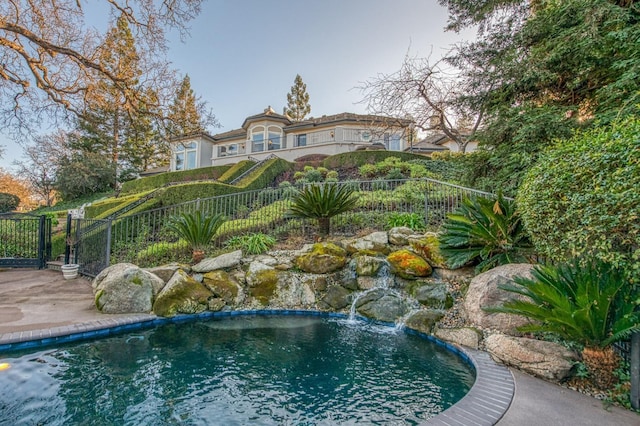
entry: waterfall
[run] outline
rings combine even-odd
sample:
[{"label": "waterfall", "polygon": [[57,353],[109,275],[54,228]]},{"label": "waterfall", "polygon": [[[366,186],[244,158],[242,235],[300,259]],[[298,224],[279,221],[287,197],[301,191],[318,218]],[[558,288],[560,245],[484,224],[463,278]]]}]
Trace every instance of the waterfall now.
[{"label": "waterfall", "polygon": [[[394,277],[390,269],[388,262],[385,259],[375,278],[375,284],[369,289],[357,293],[352,302],[349,313],[348,322],[352,323],[356,322],[356,317],[357,313],[356,309],[357,303],[362,297],[378,289],[390,289],[394,281]],[[353,267],[353,276],[356,277],[355,269]]]}]

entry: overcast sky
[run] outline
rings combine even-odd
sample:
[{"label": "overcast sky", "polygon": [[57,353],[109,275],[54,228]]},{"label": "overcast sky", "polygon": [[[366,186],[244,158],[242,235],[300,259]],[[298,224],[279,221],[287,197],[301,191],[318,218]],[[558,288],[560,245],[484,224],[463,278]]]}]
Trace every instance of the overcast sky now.
[{"label": "overcast sky", "polygon": [[[366,113],[366,105],[359,103],[364,95],[355,86],[381,73],[390,73],[399,69],[405,55],[438,58],[456,42],[472,36],[468,33],[461,35],[444,31],[448,12],[433,0],[210,0],[204,3],[202,12],[191,24],[190,37],[182,43],[177,37],[171,41],[169,57],[180,75],[189,74],[193,90],[208,103],[222,127],[208,130],[212,134],[239,128],[246,117],[261,112],[269,105],[281,114],[296,74],[300,74],[310,95],[311,117],[345,112]],[[5,145],[5,156],[0,161],[0,168],[11,169],[11,162],[21,159],[22,149],[0,133],[0,145]]]}]

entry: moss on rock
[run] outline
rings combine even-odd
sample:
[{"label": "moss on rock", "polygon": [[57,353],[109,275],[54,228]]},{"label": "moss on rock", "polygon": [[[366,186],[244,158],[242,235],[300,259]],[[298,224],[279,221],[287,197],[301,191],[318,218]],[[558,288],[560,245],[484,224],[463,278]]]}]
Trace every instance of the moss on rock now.
[{"label": "moss on rock", "polygon": [[400,250],[390,254],[387,258],[388,263],[389,262],[394,273],[405,279],[416,279],[419,277],[425,277],[432,274],[432,268],[426,260],[420,256],[408,250]]}]

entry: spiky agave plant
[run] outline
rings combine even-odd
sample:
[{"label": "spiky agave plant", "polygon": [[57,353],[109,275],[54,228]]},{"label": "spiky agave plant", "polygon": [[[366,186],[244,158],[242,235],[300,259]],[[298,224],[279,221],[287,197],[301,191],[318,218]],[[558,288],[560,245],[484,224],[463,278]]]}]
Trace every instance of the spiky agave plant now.
[{"label": "spiky agave plant", "polygon": [[195,264],[204,257],[204,250],[211,241],[219,228],[223,224],[225,220],[224,216],[220,214],[205,216],[200,210],[193,213],[183,213],[170,219],[168,229],[177,234],[179,238],[185,240],[192,250],[192,257]]},{"label": "spiky agave plant", "polygon": [[315,184],[305,186],[294,196],[291,206],[286,214],[287,217],[308,218],[318,219],[319,230],[320,236],[324,237],[328,235],[330,231],[330,219],[334,216],[349,211],[355,207],[357,200],[352,189],[346,185],[328,184]]},{"label": "spiky agave plant", "polygon": [[522,332],[547,332],[552,333],[566,340],[585,345],[581,356],[596,385],[604,389],[609,388],[616,381],[613,374],[618,362],[612,343],[629,337],[632,333],[640,331],[640,312],[636,309],[640,302],[638,289],[627,280],[623,271],[601,260],[574,260],[568,264],[536,266],[532,272],[533,278],[515,278],[515,284],[499,286],[504,290],[526,296],[530,300],[512,300],[498,307],[487,308],[487,311],[517,314],[537,321],[519,328]]},{"label": "spiky agave plant", "polygon": [[457,268],[472,262],[479,262],[476,268],[480,273],[496,266],[510,263],[529,262],[529,257],[533,252],[533,247],[525,230],[513,200],[506,199],[500,193],[495,200],[482,197],[464,200],[462,204],[455,212],[448,215],[442,227],[443,233],[439,236],[440,250],[450,268]]}]

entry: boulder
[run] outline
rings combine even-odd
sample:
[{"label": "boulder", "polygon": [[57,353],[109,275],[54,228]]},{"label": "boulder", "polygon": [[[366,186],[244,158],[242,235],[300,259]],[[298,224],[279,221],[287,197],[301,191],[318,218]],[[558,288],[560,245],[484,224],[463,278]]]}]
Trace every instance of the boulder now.
[{"label": "boulder", "polygon": [[526,338],[509,336],[497,333],[485,338],[485,348],[495,360],[522,370],[528,373],[546,379],[559,381],[568,377],[575,362],[579,359],[576,353],[556,343]]},{"label": "boulder", "polygon": [[399,246],[403,246],[408,245],[409,237],[415,235],[415,232],[411,228],[405,227],[393,227],[388,232],[388,240],[390,244]]},{"label": "boulder", "polygon": [[224,270],[216,270],[204,274],[202,282],[212,293],[216,297],[222,299],[225,304],[229,306],[236,306],[243,300],[243,291],[236,279]]},{"label": "boulder", "polygon": [[164,281],[155,275],[135,265],[126,263],[121,263],[110,266],[99,273],[92,283],[96,306],[99,311],[110,314],[123,313],[149,313],[152,309],[155,297],[165,285]]},{"label": "boulder", "polygon": [[442,319],[445,313],[444,311],[435,309],[425,309],[417,312],[410,316],[405,322],[405,326],[412,329],[419,331],[423,333],[430,334],[439,320]]},{"label": "boulder", "polygon": [[359,252],[370,253],[380,253],[385,254],[389,252],[388,243],[388,237],[386,232],[379,231],[381,232],[375,232],[361,238],[350,240],[344,242],[345,249],[351,254]]},{"label": "boulder", "polygon": [[279,271],[272,267],[256,261],[250,263],[246,276],[246,280],[249,287],[247,291],[249,296],[253,297],[260,305],[265,306],[269,304],[276,290],[279,278]]},{"label": "boulder", "polygon": [[418,255],[408,250],[401,250],[390,253],[387,257],[387,261],[389,262],[392,272],[406,279],[416,279],[419,277],[425,277],[431,275],[432,269],[426,260]]},{"label": "boulder", "polygon": [[209,299],[213,298],[213,294],[202,284],[194,280],[183,271],[177,271],[172,278],[158,295],[153,305],[153,311],[156,315],[161,316],[170,317],[179,314],[193,314],[203,312],[209,308]]},{"label": "boulder", "polygon": [[324,297],[322,298],[321,303],[328,309],[340,310],[350,305],[351,303],[351,292],[343,287],[339,285],[333,285],[328,288],[326,293]]},{"label": "boulder", "polygon": [[394,322],[408,313],[409,309],[406,301],[395,292],[387,289],[375,289],[364,294],[357,299],[356,304],[356,311],[365,317],[384,322]]},{"label": "boulder", "polygon": [[482,338],[482,333],[475,329],[468,327],[462,327],[464,328],[437,329],[434,334],[438,338],[444,341],[467,347],[474,349],[478,349]]},{"label": "boulder", "polygon": [[204,259],[200,262],[192,267],[192,271],[197,272],[204,273],[219,269],[230,268],[237,266],[240,262],[242,258],[242,250],[238,250],[233,252],[223,254],[214,258],[208,258]]},{"label": "boulder", "polygon": [[517,299],[526,300],[525,296],[519,295],[502,290],[497,286],[513,283],[513,278],[517,276],[531,278],[533,265],[527,264],[508,264],[500,266],[478,275],[471,281],[464,300],[464,307],[470,322],[483,329],[493,329],[509,335],[520,335],[516,329],[521,326],[531,323],[529,319],[516,315],[501,313],[489,313],[482,309],[488,307],[500,306],[506,301]]},{"label": "boulder", "polygon": [[359,255],[354,258],[355,269],[356,271],[356,275],[361,277],[364,276],[376,276],[384,264],[387,262],[382,258],[366,255]]},{"label": "boulder", "polygon": [[316,274],[323,274],[333,272],[343,267],[346,263],[346,251],[340,247],[332,243],[316,243],[310,252],[301,255],[295,258],[295,264],[303,271]]},{"label": "boulder", "polygon": [[408,242],[414,252],[418,254],[429,262],[434,267],[446,267],[446,262],[444,258],[440,253],[438,235],[437,233],[430,232],[420,236],[409,236]]},{"label": "boulder", "polygon": [[414,298],[423,305],[429,307],[437,309],[450,309],[453,305],[453,299],[445,283],[435,283],[421,286],[415,289]]},{"label": "boulder", "polygon": [[170,280],[173,275],[178,269],[182,269],[188,272],[190,268],[188,265],[183,265],[175,263],[160,266],[151,268],[144,269],[155,275],[161,279],[166,283]]},{"label": "boulder", "polygon": [[315,305],[316,301],[315,293],[312,288],[308,280],[304,279],[301,274],[287,273],[279,273],[276,279],[277,284],[275,293],[271,299],[270,304],[274,305],[278,307],[291,309],[298,308],[309,308]]}]

